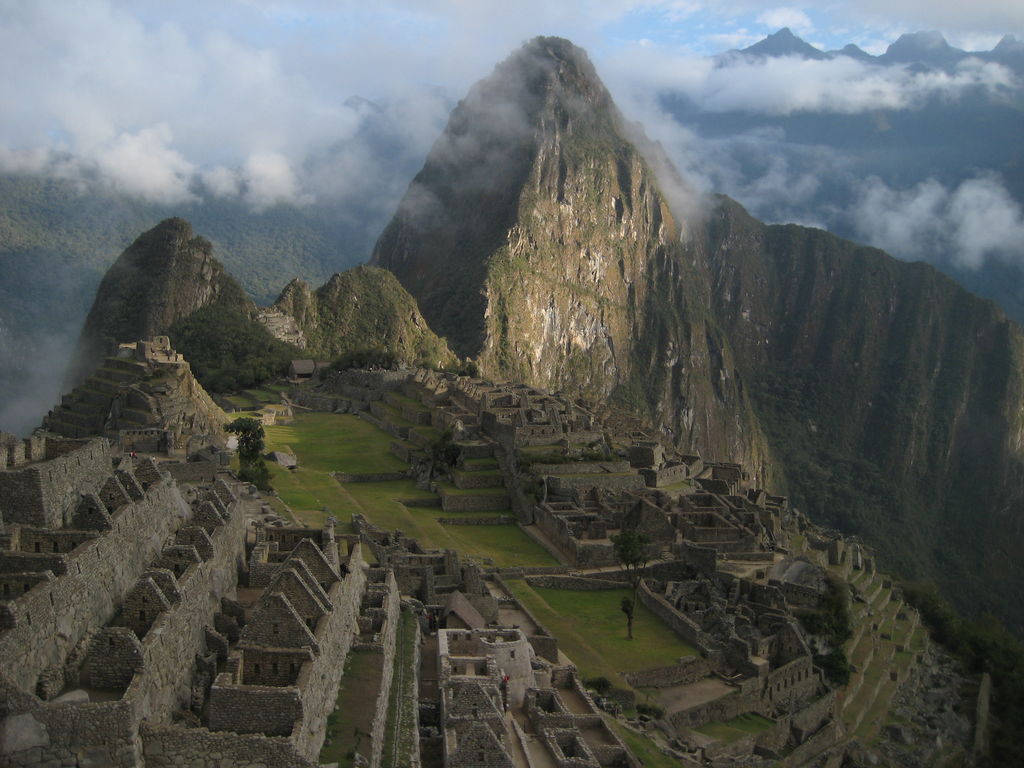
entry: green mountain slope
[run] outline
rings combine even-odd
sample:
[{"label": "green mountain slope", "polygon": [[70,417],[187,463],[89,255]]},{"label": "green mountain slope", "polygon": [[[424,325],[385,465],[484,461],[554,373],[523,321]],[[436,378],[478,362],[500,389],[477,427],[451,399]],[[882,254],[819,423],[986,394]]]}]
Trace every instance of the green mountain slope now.
[{"label": "green mountain slope", "polygon": [[323,285],[314,291],[304,281],[294,280],[286,286],[273,306],[274,310],[292,319],[305,340],[306,349],[320,359],[334,359],[345,353],[362,349],[377,348],[388,350],[404,363],[437,366],[453,364],[456,360],[444,341],[429,328],[412,296],[405,290],[392,273],[379,268],[361,266],[334,275]]},{"label": "green mountain slope", "polygon": [[974,296],[926,264],[900,262],[875,249],[858,246],[823,231],[794,226],[764,226],[731,201],[724,201],[709,226],[711,263],[715,271],[715,312],[731,338],[742,375],[750,383],[756,408],[783,463],[795,501],[817,521],[859,533],[874,544],[900,572],[934,579],[963,611],[994,611],[1020,628],[1024,610],[1018,598],[1024,585],[1024,571],[1016,554],[1022,543],[1021,505],[1024,500],[1024,333],[993,303]]},{"label": "green mountain slope", "polygon": [[193,236],[191,225],[182,218],[167,219],[138,237],[121,255],[103,277],[82,329],[75,360],[69,370],[69,382],[75,384],[118,344],[163,334],[177,321],[204,307],[216,304],[243,315],[251,315],[255,309],[254,304],[214,257],[212,243],[200,236]]}]

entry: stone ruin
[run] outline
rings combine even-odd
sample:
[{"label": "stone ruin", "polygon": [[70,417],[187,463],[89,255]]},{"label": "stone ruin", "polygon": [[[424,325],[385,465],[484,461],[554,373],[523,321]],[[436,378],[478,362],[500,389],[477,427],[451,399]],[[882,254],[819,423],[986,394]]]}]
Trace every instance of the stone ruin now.
[{"label": "stone ruin", "polygon": [[63,397],[60,404],[44,418],[43,429],[71,439],[103,434],[123,451],[183,457],[210,445],[224,446],[222,428],[228,418],[193,376],[189,364],[171,348],[168,336],[159,336],[120,346],[117,353],[106,358],[88,378]]},{"label": "stone ruin", "polygon": [[[363,561],[358,537],[335,537],[333,519],[322,529],[254,524],[264,512],[247,487],[224,470],[210,483],[179,484],[152,458],[134,460],[114,453],[107,439],[70,440],[40,433],[25,441],[5,434],[0,439],[0,765],[105,767],[201,765],[246,768],[269,765],[297,768],[315,767],[347,654],[358,644],[393,645],[399,599],[394,576],[380,568],[372,572]],[[379,701],[378,756],[388,700]]]}]

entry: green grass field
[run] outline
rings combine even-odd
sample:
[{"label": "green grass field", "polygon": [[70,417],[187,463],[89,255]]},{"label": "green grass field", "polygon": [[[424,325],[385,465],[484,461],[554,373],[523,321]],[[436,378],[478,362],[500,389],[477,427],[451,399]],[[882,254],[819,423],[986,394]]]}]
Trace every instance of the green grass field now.
[{"label": "green grass field", "polygon": [[347,657],[343,676],[336,696],[335,709],[328,717],[326,738],[319,756],[320,762],[338,762],[339,767],[354,765],[354,751],[369,759],[371,752],[371,733],[374,708],[371,703],[376,699],[381,685],[383,656],[379,653],[366,651],[353,651]]},{"label": "green grass field", "polygon": [[774,722],[755,713],[745,713],[727,721],[711,722],[694,729],[723,743],[730,743],[749,735],[755,735],[769,729]]},{"label": "green grass field", "polygon": [[628,640],[625,617],[620,608],[622,598],[631,594],[628,589],[588,592],[539,588],[535,589],[522,580],[510,580],[509,584],[515,595],[559,640],[559,647],[576,664],[584,678],[605,676],[618,687],[629,687],[620,674],[675,664],[680,656],[699,655],[697,650],[682,641],[641,603],[637,604],[633,630],[634,640]]},{"label": "green grass field", "polygon": [[644,768],[678,768],[679,762],[667,755],[648,737],[626,727],[616,719],[604,715],[605,720],[626,744],[636,757],[641,761]]},{"label": "green grass field", "polygon": [[300,467],[327,472],[335,471],[353,473],[387,472],[405,470],[407,465],[389,453],[391,436],[351,414],[333,414],[298,412],[292,425],[266,427],[268,450],[286,450],[289,446],[300,459]]},{"label": "green grass field", "polygon": [[554,566],[558,561],[517,526],[446,526],[437,522],[438,517],[493,516],[500,513],[445,514],[439,507],[407,507],[400,501],[410,499],[437,498],[435,494],[416,488],[412,480],[365,483],[339,483],[330,474],[335,471],[355,473],[392,472],[405,469],[406,465],[389,453],[391,436],[355,416],[318,413],[298,413],[293,425],[265,427],[267,449],[291,452],[299,458],[299,469],[292,471],[271,464],[271,483],[284,503],[291,507],[296,518],[304,524],[321,525],[329,513],[340,519],[339,533],[350,531],[351,514],[362,513],[374,524],[386,529],[399,529],[429,548],[456,548],[461,554],[503,566]]}]

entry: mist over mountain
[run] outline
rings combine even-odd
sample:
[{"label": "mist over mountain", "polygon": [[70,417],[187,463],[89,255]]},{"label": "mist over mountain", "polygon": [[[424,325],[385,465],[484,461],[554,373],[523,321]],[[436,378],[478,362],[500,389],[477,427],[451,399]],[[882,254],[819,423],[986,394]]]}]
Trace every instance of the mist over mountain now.
[{"label": "mist over mountain", "polygon": [[1019,136],[1024,135],[1024,44],[1009,34],[992,50],[967,52],[952,46],[937,32],[906,33],[876,57],[854,47],[822,52],[785,28],[755,45],[717,57],[705,76],[667,78],[659,90],[657,104],[694,135],[685,137],[695,146],[685,154],[709,188],[729,194],[767,222],[802,222],[878,246],[904,260],[927,260],[982,295],[998,300],[1015,319],[1024,320],[1024,156]]}]

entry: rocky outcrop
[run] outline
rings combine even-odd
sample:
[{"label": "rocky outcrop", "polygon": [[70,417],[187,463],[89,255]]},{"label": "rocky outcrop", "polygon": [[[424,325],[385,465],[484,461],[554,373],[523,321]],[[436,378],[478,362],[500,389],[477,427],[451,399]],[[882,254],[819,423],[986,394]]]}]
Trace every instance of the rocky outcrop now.
[{"label": "rocky outcrop", "polygon": [[219,302],[250,314],[254,308],[247,296],[213,256],[211,243],[207,239],[193,235],[191,225],[183,219],[171,217],[137,238],[121,255],[104,276],[82,330],[75,358],[67,376],[67,384],[78,384],[119,343],[165,334],[172,324],[200,308]]},{"label": "rocky outcrop", "polygon": [[133,351],[128,345],[122,346],[118,355],[108,357],[44,419],[42,428],[65,437],[79,438],[102,434],[123,446],[124,450],[170,451],[189,448],[193,451],[208,444],[224,445],[226,438],[223,428],[229,419],[192,374],[189,363],[170,348],[164,336],[154,341],[139,342]]},{"label": "rocky outcrop", "polygon": [[429,328],[415,301],[390,272],[369,266],[362,266],[334,275],[316,291],[301,279],[291,281],[271,308],[260,312],[257,319],[280,339],[283,328],[293,338],[302,338],[302,346],[321,359],[331,360],[346,352],[367,349],[380,349],[392,352],[402,363],[435,366],[452,364],[457,360],[443,340]]},{"label": "rocky outcrop", "polygon": [[374,251],[373,262],[392,270],[419,302],[425,317],[461,355],[479,355],[483,372],[493,378],[512,378],[551,390],[564,389],[603,401],[612,396],[642,411],[681,444],[698,447],[709,456],[734,456],[760,471],[766,466],[767,450],[742,387],[734,375],[728,342],[709,321],[710,281],[700,243],[694,240],[686,215],[687,193],[677,179],[667,178],[676,194],[671,199],[653,174],[649,160],[628,137],[637,131],[626,125],[583,51],[559,38],[537,38],[504,62],[460,103]]}]

